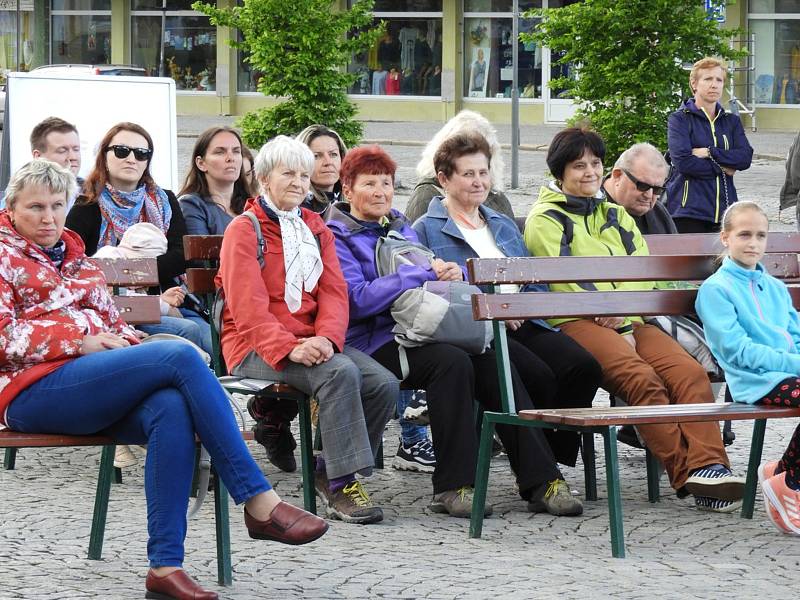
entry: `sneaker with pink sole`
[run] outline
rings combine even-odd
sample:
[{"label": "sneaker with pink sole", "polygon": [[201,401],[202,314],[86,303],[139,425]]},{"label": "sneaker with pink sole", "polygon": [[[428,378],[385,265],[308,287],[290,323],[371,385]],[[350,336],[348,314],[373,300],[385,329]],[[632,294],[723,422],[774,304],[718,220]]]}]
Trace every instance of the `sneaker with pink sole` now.
[{"label": "sneaker with pink sole", "polygon": [[800,535],[800,492],[789,488],[785,482],[785,473],[780,473],[765,480],[762,485],[762,489],[767,509],[767,515],[776,527],[783,532],[793,535]]},{"label": "sneaker with pink sole", "polygon": [[764,482],[774,476],[778,467],[779,461],[771,461],[760,464],[757,472],[759,484],[761,485],[765,511],[769,519],[776,527],[781,532],[789,534],[791,532],[785,524],[777,509],[773,507],[764,491]]}]

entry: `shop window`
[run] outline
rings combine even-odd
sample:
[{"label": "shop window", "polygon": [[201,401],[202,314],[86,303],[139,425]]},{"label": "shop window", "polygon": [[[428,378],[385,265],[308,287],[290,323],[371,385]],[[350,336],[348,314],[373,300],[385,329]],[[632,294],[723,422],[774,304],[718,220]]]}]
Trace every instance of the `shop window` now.
[{"label": "shop window", "polygon": [[[176,81],[176,90],[197,91],[214,91],[216,87],[216,49],[217,39],[216,28],[206,16],[182,15],[171,15],[169,7],[164,13],[164,17],[150,14],[144,15],[132,14],[131,36],[132,42],[131,54],[133,63],[142,66],[152,75],[159,75],[160,69],[164,76],[171,77]],[[160,59],[163,40],[163,63]],[[170,5],[183,3],[166,3]]]},{"label": "shop window", "polygon": [[[465,23],[464,43],[465,49],[464,96],[472,98],[510,98],[512,93],[513,65],[512,61],[513,49],[512,18],[466,18]],[[535,43],[518,41],[518,93],[520,98],[542,98],[542,48]],[[521,19],[519,25],[520,33],[530,32],[534,25],[534,20]]]},{"label": "shop window", "polygon": [[56,64],[74,63],[81,64],[108,64],[111,60],[111,17],[100,15],[57,15],[53,14],[51,24],[52,43],[51,48],[51,63]]},{"label": "shop window", "polygon": [[798,4],[798,0],[750,0],[749,11],[751,13],[777,13],[781,14],[792,13],[797,13],[800,9],[800,5]]},{"label": "shop window", "polygon": [[[502,12],[511,13],[513,9],[513,0],[464,0],[464,8],[465,12]],[[541,8],[542,5],[541,0],[519,0],[518,5],[520,11],[523,12],[535,8]]]},{"label": "shop window", "polygon": [[[442,12],[442,0],[375,0],[373,8],[373,11],[377,13],[382,11],[387,12]],[[348,6],[353,6],[353,0],[349,0]]]},{"label": "shop window", "polygon": [[56,11],[65,10],[78,10],[85,11],[100,10],[111,11],[111,0],[53,0],[52,5],[52,10]]},{"label": "shop window", "polygon": [[386,32],[368,51],[355,55],[348,66],[348,71],[357,75],[356,80],[349,89],[349,93],[359,95],[374,95],[441,96],[442,48],[442,18],[385,18]]},{"label": "shop window", "polygon": [[787,105],[800,104],[800,20],[790,19],[761,19],[750,21],[750,31],[754,34],[755,40],[754,62],[755,70],[753,76],[755,103],[760,104],[770,104]]},{"label": "shop window", "polygon": [[20,28],[21,56],[17,56],[17,11],[0,10],[0,86],[5,82],[5,72],[19,70],[26,71],[31,69],[34,56],[34,44],[33,40],[34,30],[34,15],[32,5],[26,9],[20,11],[19,18]]}]

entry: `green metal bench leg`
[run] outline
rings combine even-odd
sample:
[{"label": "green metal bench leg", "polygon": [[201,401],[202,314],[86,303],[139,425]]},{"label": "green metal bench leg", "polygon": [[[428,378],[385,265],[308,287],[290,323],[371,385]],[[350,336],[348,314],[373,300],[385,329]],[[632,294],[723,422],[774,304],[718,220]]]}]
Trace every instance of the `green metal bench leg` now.
[{"label": "green metal bench leg", "polygon": [[382,438],[376,454],[375,465],[375,469],[384,469],[384,443]]},{"label": "green metal bench leg", "polygon": [[231,586],[232,580],[231,545],[230,538],[228,493],[226,487],[218,475],[214,480],[215,516],[216,541],[217,551],[218,583],[224,586]]},{"label": "green metal bench leg", "polygon": [[16,456],[17,452],[17,448],[6,448],[5,451],[4,462],[4,466],[5,470],[14,470],[15,466]]},{"label": "green metal bench leg", "polygon": [[115,451],[115,445],[103,446],[101,456],[95,500],[88,555],[88,559],[97,560],[101,559],[111,483],[113,474],[113,463]]},{"label": "green metal bench leg", "polygon": [[597,501],[596,471],[595,449],[594,442],[594,432],[581,433],[581,447],[582,459],[584,467],[585,483],[585,499],[588,501]]},{"label": "green metal bench leg", "polygon": [[122,469],[118,467],[114,467],[113,470],[113,479],[112,483],[117,484],[122,484]]},{"label": "green metal bench leg", "polygon": [[319,453],[322,449],[321,431],[318,423],[316,429],[315,427],[313,442],[313,450]]},{"label": "green metal bench leg", "polygon": [[648,498],[649,502],[656,503],[660,501],[659,475],[660,468],[660,464],[657,458],[648,450],[646,450],[646,464],[647,472]]},{"label": "green metal bench leg", "polygon": [[480,538],[481,536],[488,482],[489,470],[492,451],[492,442],[496,425],[490,420],[488,415],[484,413],[480,438],[480,442],[476,472],[469,534],[470,538]]},{"label": "green metal bench leg", "polygon": [[617,451],[616,426],[611,426],[603,431],[606,467],[610,530],[612,554],[615,558],[625,558],[625,548],[619,476],[619,471]]},{"label": "green metal bench leg", "polygon": [[763,447],[766,424],[766,419],[755,420],[751,443],[750,454],[741,514],[742,518],[752,519],[754,509],[757,483],[757,470],[762,458]]},{"label": "green metal bench leg", "polygon": [[[304,503],[304,507],[306,511],[316,514],[316,494],[315,494],[313,454],[311,438],[311,424],[309,399],[306,398],[298,403],[301,459],[303,493]],[[319,425],[317,428],[319,434]]]}]

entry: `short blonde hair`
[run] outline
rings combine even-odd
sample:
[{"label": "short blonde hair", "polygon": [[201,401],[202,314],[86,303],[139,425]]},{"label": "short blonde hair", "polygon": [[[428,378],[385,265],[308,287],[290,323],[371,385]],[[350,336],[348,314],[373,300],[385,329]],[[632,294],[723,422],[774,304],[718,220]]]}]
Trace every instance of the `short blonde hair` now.
[{"label": "short blonde hair", "polygon": [[77,190],[77,182],[71,171],[49,160],[40,158],[29,161],[13,174],[6,189],[6,204],[9,209],[13,209],[18,195],[25,187],[39,187],[48,190],[53,193],[65,193],[65,201],[74,196]]},{"label": "short blonde hair", "polygon": [[721,68],[723,73],[723,80],[727,76],[725,64],[719,59],[711,57],[706,57],[694,63],[690,72],[689,80],[690,84],[694,83],[699,79],[699,71],[717,68]]}]

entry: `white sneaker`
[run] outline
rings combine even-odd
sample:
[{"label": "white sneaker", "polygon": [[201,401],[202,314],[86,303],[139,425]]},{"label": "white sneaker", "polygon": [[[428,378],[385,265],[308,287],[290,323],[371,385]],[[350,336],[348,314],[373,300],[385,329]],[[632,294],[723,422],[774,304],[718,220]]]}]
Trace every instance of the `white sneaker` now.
[{"label": "white sneaker", "polygon": [[128,445],[117,445],[115,450],[114,465],[115,468],[125,468],[134,466],[138,464],[138,459],[131,449]]}]

